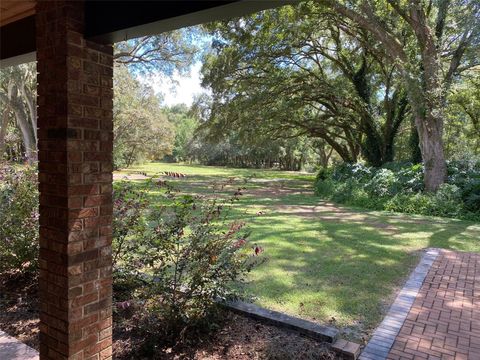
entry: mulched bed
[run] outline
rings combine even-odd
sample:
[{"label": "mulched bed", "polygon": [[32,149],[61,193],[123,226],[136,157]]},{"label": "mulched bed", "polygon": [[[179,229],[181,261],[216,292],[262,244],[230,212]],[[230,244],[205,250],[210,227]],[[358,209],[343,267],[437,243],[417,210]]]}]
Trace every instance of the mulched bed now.
[{"label": "mulched bed", "polygon": [[[170,347],[157,345],[154,354],[144,355],[138,355],[138,350],[145,340],[136,336],[135,329],[126,329],[119,326],[114,327],[113,340],[114,358],[119,360],[134,359],[187,359],[210,360],[224,359],[243,360],[267,359],[274,360],[334,360],[334,355],[326,349],[325,345],[290,332],[230,313],[226,313],[226,318],[218,329],[213,333],[192,343]],[[36,279],[11,274],[0,278],[0,329],[30,346],[38,350],[39,346],[39,329],[37,285]]]},{"label": "mulched bed", "polygon": [[36,278],[20,276],[17,274],[8,274],[0,278],[0,330],[5,332],[33,348],[38,349],[39,325],[39,318],[38,311],[39,305],[37,292],[38,286]]}]

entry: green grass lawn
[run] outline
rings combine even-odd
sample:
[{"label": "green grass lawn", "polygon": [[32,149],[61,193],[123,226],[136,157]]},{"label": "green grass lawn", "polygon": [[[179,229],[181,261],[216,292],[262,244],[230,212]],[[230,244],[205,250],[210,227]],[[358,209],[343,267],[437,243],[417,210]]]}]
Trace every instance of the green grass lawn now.
[{"label": "green grass lawn", "polygon": [[[263,247],[267,261],[252,272],[246,289],[259,305],[323,323],[329,322],[343,330],[345,336],[357,339],[370,331],[378,324],[396,292],[418,261],[421,248],[434,247],[465,251],[480,251],[480,224],[461,220],[385,213],[348,208],[325,202],[312,194],[314,175],[302,173],[156,163],[151,163],[126,170],[117,174],[144,172],[151,176],[167,170],[186,174],[187,178],[170,180],[180,188],[191,193],[209,193],[211,182],[221,182],[233,177],[237,178],[235,185],[230,187],[232,191],[247,179],[245,195],[240,202],[236,216],[248,219],[252,233],[250,241]],[[260,216],[255,216],[260,211],[264,213]]]}]

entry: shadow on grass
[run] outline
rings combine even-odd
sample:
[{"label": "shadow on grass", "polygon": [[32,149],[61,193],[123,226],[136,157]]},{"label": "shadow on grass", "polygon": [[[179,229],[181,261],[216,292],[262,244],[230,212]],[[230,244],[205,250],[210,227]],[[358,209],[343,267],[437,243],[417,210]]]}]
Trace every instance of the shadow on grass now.
[{"label": "shadow on grass", "polygon": [[[255,242],[264,247],[268,262],[254,271],[249,289],[251,293],[257,296],[260,304],[278,310],[323,322],[331,320],[340,327],[353,326],[359,329],[369,330],[377,325],[393,297],[395,289],[402,286],[403,282],[417,262],[420,250],[427,247],[439,247],[459,250],[478,251],[479,247],[473,235],[480,236],[480,229],[465,233],[474,223],[441,220],[437,222],[399,217],[395,214],[391,220],[388,215],[366,213],[369,219],[346,220],[337,212],[331,212],[337,219],[328,221],[283,213],[277,213],[257,221],[252,226]],[[394,232],[377,225],[386,223],[395,227]]]},{"label": "shadow on grass", "polygon": [[[230,214],[231,218],[247,220],[252,232],[251,242],[263,247],[268,261],[252,272],[246,290],[260,305],[324,323],[328,322],[339,327],[350,327],[354,329],[350,337],[358,339],[367,331],[376,326],[393,298],[396,289],[400,287],[418,260],[420,250],[429,247],[468,251],[480,251],[480,226],[473,222],[378,212],[337,206],[321,200],[312,194],[311,182],[300,179],[283,180],[252,178],[245,183],[241,176],[234,176],[237,180],[221,189],[220,195],[231,194],[240,187],[247,187],[244,196]],[[183,192],[208,196],[212,191],[211,183],[223,184],[230,178],[224,174],[200,174],[181,179],[166,179]],[[264,212],[263,216],[254,215],[260,210]],[[160,194],[151,193],[153,199]]]}]

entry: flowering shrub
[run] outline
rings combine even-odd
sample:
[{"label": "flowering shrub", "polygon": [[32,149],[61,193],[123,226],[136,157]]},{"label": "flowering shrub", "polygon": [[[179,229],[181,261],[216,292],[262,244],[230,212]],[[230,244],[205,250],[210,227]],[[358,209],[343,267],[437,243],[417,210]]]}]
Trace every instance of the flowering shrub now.
[{"label": "flowering shrub", "polygon": [[[150,335],[155,335],[158,331],[175,339],[188,328],[207,320],[216,300],[237,296],[236,285],[240,283],[243,277],[261,258],[263,250],[260,246],[249,246],[248,240],[249,232],[244,221],[234,221],[228,212],[241,195],[241,188],[229,199],[196,197],[177,193],[164,182],[155,183],[151,180],[141,183],[122,181],[114,184],[113,229],[114,295],[118,303],[117,310],[124,313],[140,314],[145,324],[149,324]],[[0,170],[0,273],[8,271],[33,271],[37,270],[39,239],[37,173],[35,168],[3,166]]]},{"label": "flowering shrub", "polygon": [[361,164],[343,164],[331,169],[321,170],[317,176],[316,185],[316,193],[325,198],[341,203],[373,209],[436,216],[455,217],[475,220],[480,219],[480,164],[470,161],[448,162],[448,176],[446,184],[442,185],[435,194],[423,193],[423,168],[421,164],[390,163],[379,169],[367,167]]},{"label": "flowering shrub", "polygon": [[134,234],[142,233],[147,225],[145,219],[144,214],[147,208],[150,204],[148,197],[148,190],[150,183],[144,184],[139,184],[129,181],[120,181],[114,184],[113,197],[113,236],[112,251],[114,264],[117,264],[117,261],[122,253],[124,247],[128,247],[126,242],[131,241]]},{"label": "flowering shrub", "polygon": [[18,271],[27,272],[36,270],[39,244],[38,237],[39,230],[38,213],[38,202],[37,179],[36,168],[28,166],[18,167],[3,165],[0,169],[0,273],[7,271]]},{"label": "flowering shrub", "polygon": [[237,286],[243,278],[259,260],[262,250],[259,246],[250,247],[248,241],[249,232],[244,221],[232,220],[229,211],[240,195],[239,191],[230,199],[210,198],[180,194],[159,184],[156,192],[163,192],[159,201],[161,206],[145,209],[144,214],[147,226],[137,227],[122,244],[116,245],[118,255],[115,267],[115,287],[131,288],[129,292],[117,297],[117,311],[123,313],[135,307],[137,315],[131,321],[142,324],[148,339],[158,336],[175,341],[180,339],[190,330],[205,324],[215,309],[216,301],[237,296]]}]

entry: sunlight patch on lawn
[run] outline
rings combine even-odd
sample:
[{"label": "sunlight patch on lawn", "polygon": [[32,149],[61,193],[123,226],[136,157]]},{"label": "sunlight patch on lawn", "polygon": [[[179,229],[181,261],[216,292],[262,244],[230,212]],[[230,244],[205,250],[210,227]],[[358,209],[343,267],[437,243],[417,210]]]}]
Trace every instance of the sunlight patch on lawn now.
[{"label": "sunlight patch on lawn", "polygon": [[[165,177],[168,182],[189,193],[208,195],[212,190],[210,183],[226,182],[230,177],[238,179],[222,191],[227,194],[234,192],[239,186],[247,188],[231,214],[232,218],[245,220],[252,231],[250,242],[264,248],[263,256],[268,259],[250,274],[246,288],[247,292],[261,306],[323,323],[365,331],[373,329],[381,319],[396,289],[402,286],[411,271],[417,264],[422,248],[434,247],[476,252],[480,251],[480,225],[472,222],[449,219],[399,214],[342,207],[321,200],[305,189],[312,188],[313,175],[269,170],[233,169],[215,167],[152,163],[124,171],[142,171],[152,174],[169,171],[187,174],[187,178],[178,179]],[[283,178],[288,180],[270,181],[276,178]],[[242,179],[257,179],[249,182]],[[154,191],[153,196],[159,195]]]}]

